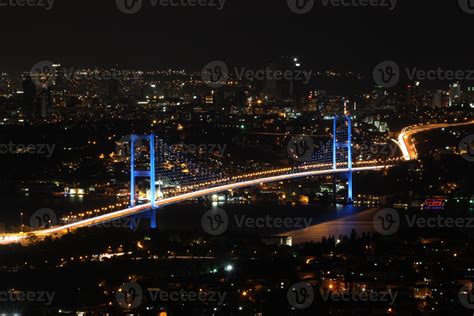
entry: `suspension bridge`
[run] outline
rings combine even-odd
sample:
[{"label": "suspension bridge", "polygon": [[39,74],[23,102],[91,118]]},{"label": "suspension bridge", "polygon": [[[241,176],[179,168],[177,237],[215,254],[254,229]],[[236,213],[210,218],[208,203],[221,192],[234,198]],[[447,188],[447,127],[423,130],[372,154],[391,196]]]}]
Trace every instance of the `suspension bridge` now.
[{"label": "suspension bridge", "polygon": [[[301,156],[307,155],[309,157],[292,166],[250,172],[244,174],[230,175],[194,161],[192,157],[181,152],[153,134],[149,135],[132,135],[129,142],[130,150],[130,202],[129,207],[85,219],[70,221],[64,221],[57,226],[39,229],[35,231],[17,233],[0,236],[0,244],[9,244],[27,241],[28,239],[60,236],[76,229],[98,225],[126,217],[145,217],[149,219],[151,228],[157,228],[156,213],[160,207],[219,193],[273,182],[319,176],[333,175],[347,179],[346,186],[347,201],[351,202],[353,198],[352,176],[354,172],[371,171],[381,171],[389,166],[378,161],[358,161],[354,163],[352,157],[352,121],[350,116],[335,116],[333,120],[331,140],[317,149],[308,136],[303,136],[289,146],[288,155],[298,161]],[[140,181],[147,183],[146,198],[140,199],[137,194],[137,185]],[[141,145],[148,142],[148,151],[143,151],[143,145],[137,151],[137,142]]]}]

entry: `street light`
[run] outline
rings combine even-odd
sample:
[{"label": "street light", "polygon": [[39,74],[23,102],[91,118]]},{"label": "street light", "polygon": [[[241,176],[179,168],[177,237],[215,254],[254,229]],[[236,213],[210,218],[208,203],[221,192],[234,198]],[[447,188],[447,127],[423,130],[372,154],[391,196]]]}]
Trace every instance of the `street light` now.
[{"label": "street light", "polygon": [[23,212],[20,212],[21,220],[21,226],[20,231],[21,229],[21,233],[23,233]]}]

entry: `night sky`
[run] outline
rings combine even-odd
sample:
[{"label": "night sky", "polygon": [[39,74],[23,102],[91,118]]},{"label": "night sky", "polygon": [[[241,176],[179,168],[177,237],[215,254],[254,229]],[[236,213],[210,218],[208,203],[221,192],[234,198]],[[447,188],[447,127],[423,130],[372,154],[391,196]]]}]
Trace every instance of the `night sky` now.
[{"label": "night sky", "polygon": [[464,69],[474,68],[474,43],[471,38],[474,27],[474,14],[467,14],[461,10],[457,0],[442,1],[428,0],[399,0],[394,11],[390,11],[386,8],[366,8],[322,7],[320,0],[309,14],[297,15],[290,10],[286,0],[227,0],[224,9],[220,11],[216,8],[162,7],[150,7],[150,0],[146,0],[142,11],[132,15],[127,15],[119,11],[114,0],[56,0],[51,11],[41,8],[0,7],[1,51],[0,70],[29,70],[37,61],[48,60],[72,66],[107,66],[118,64],[128,67],[150,69],[168,67],[199,70],[208,62],[216,59],[225,61],[231,65],[259,66],[282,55],[302,56],[307,67],[324,67],[333,66],[343,69],[364,71],[383,60],[392,59],[402,64],[424,67],[446,66]]}]

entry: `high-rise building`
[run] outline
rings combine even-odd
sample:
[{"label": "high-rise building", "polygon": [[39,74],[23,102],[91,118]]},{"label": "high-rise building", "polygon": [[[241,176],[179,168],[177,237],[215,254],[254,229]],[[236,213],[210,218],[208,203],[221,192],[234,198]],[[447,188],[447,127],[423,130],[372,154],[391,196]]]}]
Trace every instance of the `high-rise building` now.
[{"label": "high-rise building", "polygon": [[[264,86],[263,85],[263,90],[266,96],[270,98],[276,98],[277,96],[277,81],[275,77],[271,75],[270,79],[269,77],[265,77],[263,82]],[[275,63],[268,63],[266,66],[266,73],[274,73],[277,69],[277,67]]]},{"label": "high-rise building", "polygon": [[23,115],[27,118],[31,118],[34,112],[35,103],[36,91],[36,86],[30,76],[27,76],[23,82],[23,102],[22,109]]},{"label": "high-rise building", "polygon": [[463,92],[462,99],[470,103],[474,102],[474,84],[473,84],[470,86],[466,87],[464,91]]},{"label": "high-rise building", "polygon": [[37,118],[47,118],[49,115],[51,111],[52,105],[52,97],[51,88],[46,88],[39,92],[35,99],[35,104],[34,109],[33,116]]},{"label": "high-rise building", "polygon": [[67,86],[66,88],[67,81],[65,69],[59,64],[53,64],[55,76],[54,84],[51,91],[52,101],[52,105],[59,107],[66,107],[66,94]]},{"label": "high-rise building", "polygon": [[213,102],[214,108],[216,111],[220,111],[224,110],[225,104],[225,100],[224,93],[220,90],[216,90],[218,91],[214,91],[213,96]]},{"label": "high-rise building", "polygon": [[461,85],[458,83],[454,83],[449,86],[449,105],[450,107],[457,103],[460,100],[461,96]]},{"label": "high-rise building", "polygon": [[436,90],[433,94],[431,107],[434,108],[441,108],[442,106],[442,91],[440,90]]},{"label": "high-rise building", "polygon": [[418,108],[420,104],[419,105],[420,93],[420,82],[417,82],[413,84],[409,84],[407,87],[407,105],[413,107]]},{"label": "high-rise building", "polygon": [[120,83],[117,79],[112,77],[113,78],[104,79],[105,83],[105,100],[107,105],[117,105],[120,94]]}]

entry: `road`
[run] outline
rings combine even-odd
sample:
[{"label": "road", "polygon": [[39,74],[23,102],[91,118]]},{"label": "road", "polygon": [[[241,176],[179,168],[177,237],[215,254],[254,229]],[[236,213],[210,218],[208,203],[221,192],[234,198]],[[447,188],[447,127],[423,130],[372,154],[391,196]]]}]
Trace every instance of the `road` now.
[{"label": "road", "polygon": [[419,133],[437,129],[454,127],[471,125],[474,124],[474,121],[468,121],[470,122],[454,123],[442,123],[426,125],[423,125],[408,127],[402,130],[398,137],[398,144],[403,154],[403,158],[407,161],[414,160],[418,159],[418,155],[415,144],[412,140],[413,136]]},{"label": "road", "polygon": [[[112,221],[121,218],[126,217],[140,213],[150,209],[151,203],[141,205],[83,220],[69,224],[42,230],[25,233],[19,233],[4,235],[0,237],[0,245],[17,243],[25,241],[34,236],[40,238],[51,236],[60,236],[77,229],[91,226]],[[308,171],[261,178],[253,180],[244,181],[200,190],[171,197],[159,200],[156,203],[158,207],[164,206],[181,202],[195,198],[214,194],[231,190],[258,185],[266,183],[276,182],[285,180],[315,176],[346,173],[350,171],[349,169],[339,169],[335,170],[329,169],[330,170]],[[353,172],[372,171],[386,169],[388,166],[370,166],[368,167],[359,167],[351,169]]]}]

